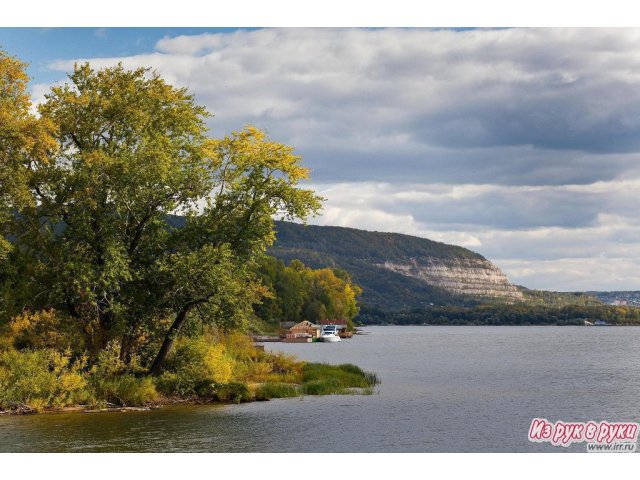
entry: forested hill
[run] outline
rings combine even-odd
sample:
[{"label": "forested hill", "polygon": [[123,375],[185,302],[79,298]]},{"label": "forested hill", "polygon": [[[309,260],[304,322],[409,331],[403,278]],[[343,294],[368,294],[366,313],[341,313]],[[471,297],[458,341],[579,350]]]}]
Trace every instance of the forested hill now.
[{"label": "forested hill", "polygon": [[[363,291],[360,302],[361,307],[388,312],[419,308],[429,308],[441,306],[472,306],[489,303],[510,304],[523,302],[535,306],[560,307],[570,305],[602,305],[596,297],[578,293],[566,293],[532,290],[512,285],[507,278],[496,266],[479,254],[465,248],[403,234],[374,232],[342,227],[305,225],[276,221],[277,240],[268,253],[288,263],[296,258],[311,268],[339,268],[347,271]],[[168,223],[180,228],[184,223],[184,218],[171,216]]]},{"label": "forested hill", "polygon": [[376,263],[392,260],[399,260],[407,258],[424,258],[429,257],[441,259],[473,259],[486,260],[483,256],[465,248],[431,240],[399,233],[373,232],[353,228],[330,226],[303,225],[296,223],[278,221],[276,225],[278,242],[277,249],[305,249],[328,255],[349,258],[358,258]]},{"label": "forested hill", "polygon": [[522,299],[522,293],[511,284],[498,268],[479,254],[464,248],[402,234],[371,232],[351,228],[304,225],[287,222],[277,222],[277,240],[269,253],[287,262],[296,258],[312,268],[329,267],[338,267],[348,271],[363,290],[361,302],[380,308],[392,310],[435,305],[471,305],[490,298],[510,301]]}]

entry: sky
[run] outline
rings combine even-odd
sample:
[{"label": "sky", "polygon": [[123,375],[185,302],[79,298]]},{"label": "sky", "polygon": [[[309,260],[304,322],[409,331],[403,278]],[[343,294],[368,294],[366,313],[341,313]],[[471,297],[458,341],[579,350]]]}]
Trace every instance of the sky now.
[{"label": "sky", "polygon": [[294,146],[312,172],[309,185],[327,198],[323,214],[309,223],[405,233],[472,248],[498,265],[514,283],[533,288],[564,291],[640,289],[640,29],[330,29],[84,28],[28,29],[0,28],[0,46],[28,63],[33,100],[38,103],[53,83],[63,81],[76,61],[88,61],[97,68],[121,62],[127,67],[152,66],[171,84],[187,87],[214,116],[208,121],[212,136],[221,136],[249,124],[267,130],[272,139]]}]

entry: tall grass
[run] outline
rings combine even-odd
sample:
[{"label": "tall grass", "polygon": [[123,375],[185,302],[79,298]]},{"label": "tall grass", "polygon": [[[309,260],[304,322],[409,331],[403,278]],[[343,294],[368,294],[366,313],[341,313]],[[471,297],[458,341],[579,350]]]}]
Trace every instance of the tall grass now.
[{"label": "tall grass", "polygon": [[341,394],[348,393],[354,393],[353,389],[362,389],[362,393],[371,393],[374,386],[381,383],[374,373],[364,371],[359,367],[352,364],[332,365],[321,363],[306,363],[302,370],[302,392],[311,395]]},{"label": "tall grass", "polygon": [[275,398],[287,398],[300,396],[301,390],[298,385],[287,383],[280,383],[268,382],[259,386],[255,394],[255,400],[267,400]]}]

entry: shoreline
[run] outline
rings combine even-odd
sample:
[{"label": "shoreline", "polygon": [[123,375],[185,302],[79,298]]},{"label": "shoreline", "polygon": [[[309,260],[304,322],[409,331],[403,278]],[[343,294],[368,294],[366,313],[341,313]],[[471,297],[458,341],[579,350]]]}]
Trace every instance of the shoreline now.
[{"label": "shoreline", "polygon": [[0,416],[21,416],[44,415],[51,415],[71,413],[96,414],[105,413],[115,413],[142,412],[160,410],[169,407],[178,406],[217,405],[222,406],[243,403],[249,403],[257,401],[267,401],[270,399],[259,399],[241,402],[225,402],[212,400],[208,401],[203,399],[168,399],[164,399],[164,401],[135,406],[119,406],[112,404],[106,407],[95,407],[87,405],[79,405],[54,408],[47,408],[40,410],[36,410],[26,405],[20,405],[16,410],[0,410]]},{"label": "shoreline", "polygon": [[167,395],[161,395],[151,400],[138,402],[132,401],[128,406],[123,400],[122,405],[104,400],[98,401],[94,404],[79,404],[60,407],[44,406],[36,409],[29,405],[30,399],[8,405],[12,408],[0,410],[0,415],[31,415],[41,413],[102,413],[158,410],[168,405],[226,405],[266,401],[278,398],[297,398],[307,396],[334,395],[364,395],[373,394],[375,386],[381,382],[375,373],[367,372],[352,364],[333,365],[322,363],[304,363],[305,371],[297,382],[270,381],[260,382],[219,384],[211,393],[204,395],[185,395],[184,397]]},{"label": "shoreline", "polygon": [[[267,402],[274,399],[285,398],[298,398],[306,395],[311,396],[342,395],[364,395],[373,394],[367,390],[375,388],[373,387],[352,387],[341,393],[317,394],[302,394],[298,396],[277,397],[269,398],[254,398],[249,400],[235,401],[225,401],[201,399],[186,399],[168,398],[163,401],[155,402],[143,405],[133,406],[117,406],[112,404],[106,407],[94,407],[86,405],[79,405],[54,408],[45,408],[41,410],[36,410],[26,405],[20,405],[17,409],[11,410],[0,410],[0,417],[4,416],[11,417],[41,415],[50,415],[74,413],[81,414],[119,413],[140,412],[147,412],[159,410],[172,407],[191,406],[222,406],[237,405],[258,402]],[[303,384],[294,384],[299,388]]]}]

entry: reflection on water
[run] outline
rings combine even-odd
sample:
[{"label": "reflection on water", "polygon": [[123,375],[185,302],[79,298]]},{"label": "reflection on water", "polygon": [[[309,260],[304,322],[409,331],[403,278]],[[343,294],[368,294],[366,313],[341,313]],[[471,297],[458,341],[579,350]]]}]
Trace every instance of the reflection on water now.
[{"label": "reflection on water", "polygon": [[[268,344],[268,348],[292,353],[306,360],[336,363],[352,362],[377,373],[382,381],[375,395],[310,397],[238,405],[169,407],[157,411],[95,414],[58,414],[0,418],[0,451],[72,451],[285,452],[383,451],[406,452],[452,451],[563,451],[558,447],[528,442],[527,433],[532,417],[569,421],[607,420],[612,421],[639,421],[640,388],[640,328],[626,327],[594,328],[574,327],[373,327],[366,330],[371,333],[335,344]],[[587,451],[582,444],[571,446],[571,451]]]}]

